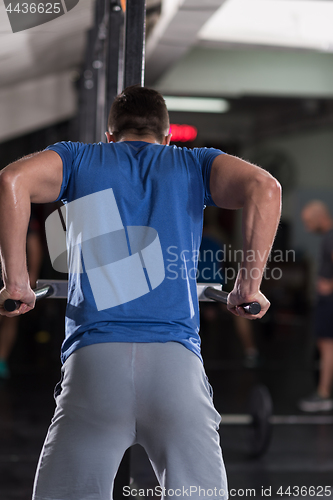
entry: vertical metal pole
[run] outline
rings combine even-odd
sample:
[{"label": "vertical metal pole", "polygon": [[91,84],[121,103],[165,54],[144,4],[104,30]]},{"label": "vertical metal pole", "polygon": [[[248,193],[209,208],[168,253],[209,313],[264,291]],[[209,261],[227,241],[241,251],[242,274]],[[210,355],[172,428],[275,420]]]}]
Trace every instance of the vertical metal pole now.
[{"label": "vertical metal pole", "polygon": [[105,22],[105,16],[106,0],[96,0],[95,9],[95,20],[93,28],[89,31],[86,54],[86,63],[84,68],[82,89],[81,96],[82,102],[80,102],[82,119],[80,126],[80,140],[87,143],[98,142],[101,140],[101,122],[105,108],[105,85],[103,81],[104,42],[105,34],[104,26]]},{"label": "vertical metal pole", "polygon": [[145,17],[146,11],[145,0],[127,0],[126,7],[125,41],[124,66],[124,88],[135,84],[144,85],[144,70],[145,48]]},{"label": "vertical metal pole", "polygon": [[95,141],[98,142],[103,141],[105,132],[106,110],[106,76],[107,54],[107,46],[108,30],[110,7],[110,0],[97,0],[98,7],[96,18],[98,29],[95,45],[95,58],[92,65],[97,72],[97,90],[96,113]]},{"label": "vertical metal pole", "polygon": [[92,66],[93,59],[94,45],[96,35],[96,31],[93,27],[88,33],[88,36],[86,52],[86,58],[85,65],[83,69],[83,75],[81,83],[81,87],[79,97],[79,108],[80,118],[79,129],[80,141],[87,143],[94,142],[94,135],[96,119],[96,100],[97,96],[96,77],[95,72]]},{"label": "vertical metal pole", "polygon": [[107,130],[107,124],[108,114],[114,99],[122,90],[123,78],[123,52],[124,44],[123,40],[124,36],[124,14],[120,4],[120,0],[111,0],[109,16],[108,30],[106,72],[106,98],[105,113],[106,117],[105,124],[105,130]]}]

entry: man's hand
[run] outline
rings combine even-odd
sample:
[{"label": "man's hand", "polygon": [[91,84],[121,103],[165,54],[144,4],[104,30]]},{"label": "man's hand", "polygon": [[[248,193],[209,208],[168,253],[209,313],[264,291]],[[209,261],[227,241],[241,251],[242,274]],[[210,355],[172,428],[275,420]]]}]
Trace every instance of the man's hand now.
[{"label": "man's hand", "polygon": [[[10,291],[5,287],[0,291],[0,314],[9,317],[14,317],[25,313],[33,309],[35,305],[36,298],[35,294],[31,288],[27,286],[23,289],[20,290]],[[8,312],[4,309],[3,305],[6,299],[11,299],[20,301],[22,303],[18,309],[12,312]]]},{"label": "man's hand", "polygon": [[[262,318],[270,307],[270,303],[266,297],[259,291],[256,293],[247,296],[241,295],[238,289],[234,288],[230,293],[228,297],[228,302],[227,307],[230,312],[237,316],[241,316],[250,319],[258,319]],[[249,303],[251,302],[258,302],[261,307],[261,311],[259,314],[255,315],[248,314],[240,305],[245,303]]]}]

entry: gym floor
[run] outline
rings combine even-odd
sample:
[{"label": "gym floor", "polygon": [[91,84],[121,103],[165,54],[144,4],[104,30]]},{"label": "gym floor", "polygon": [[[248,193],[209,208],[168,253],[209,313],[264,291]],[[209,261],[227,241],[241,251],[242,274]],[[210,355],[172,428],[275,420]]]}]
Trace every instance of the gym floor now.
[{"label": "gym floor", "polygon": [[[203,349],[207,374],[214,389],[215,406],[221,414],[242,414],[247,412],[247,399],[252,386],[258,383],[266,384],[271,394],[274,407],[274,415],[302,415],[297,409],[297,400],[314,390],[316,372],[314,368],[310,318],[293,314],[271,318],[268,322],[256,323],[255,334],[260,353],[260,360],[257,369],[244,368],[241,344],[233,330],[233,322],[228,314],[222,312],[218,325],[210,325],[209,333],[203,332]],[[35,315],[29,322],[21,327],[18,341],[10,361],[12,375],[10,379],[0,383],[0,500],[29,500],[38,456],[54,409],[53,388],[58,380],[60,366],[57,354],[61,339],[57,325],[53,325],[54,331],[48,332],[43,324],[38,326]],[[238,425],[221,425],[220,431],[222,447],[229,480],[230,497],[237,498],[250,497],[261,498],[267,496],[274,499],[288,498],[298,496],[304,498],[333,497],[333,424],[313,424],[274,425],[270,445],[265,455],[258,459],[249,458],[248,451],[250,428]],[[136,446],[131,451],[131,468],[132,486],[138,488],[152,488],[157,483],[143,448]],[[48,317],[61,316],[61,306],[54,306],[55,301],[45,301],[41,307],[46,308]]]}]

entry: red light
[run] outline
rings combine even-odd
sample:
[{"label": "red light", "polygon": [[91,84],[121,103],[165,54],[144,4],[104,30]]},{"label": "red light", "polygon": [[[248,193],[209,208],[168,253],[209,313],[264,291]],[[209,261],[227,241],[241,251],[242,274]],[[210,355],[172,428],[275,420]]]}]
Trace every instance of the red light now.
[{"label": "red light", "polygon": [[195,140],[197,136],[197,128],[193,126],[184,124],[181,125],[177,124],[171,124],[170,128],[170,132],[172,135],[171,141],[176,142],[191,142]]}]

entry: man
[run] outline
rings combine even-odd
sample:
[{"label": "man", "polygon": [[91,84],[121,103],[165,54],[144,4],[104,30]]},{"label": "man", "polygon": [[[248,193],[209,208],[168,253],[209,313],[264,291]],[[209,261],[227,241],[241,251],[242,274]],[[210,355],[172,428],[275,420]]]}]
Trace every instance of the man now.
[{"label": "man", "polygon": [[301,410],[309,412],[326,411],[333,409],[333,400],[331,396],[333,377],[333,262],[333,220],[326,205],[320,201],[313,200],[304,207],[302,213],[303,223],[308,231],[321,234],[322,238],[316,290],[317,294],[317,300],[315,312],[315,329],[316,343],[319,351],[320,359],[319,382],[314,394],[300,401],[299,406]]},{"label": "man", "polygon": [[[163,97],[153,90],[136,86],[128,88],[114,100],[110,113],[106,144],[58,143],[35,155],[11,164],[1,174],[0,211],[8,216],[1,219],[0,234],[4,287],[0,294],[1,304],[8,297],[23,302],[18,311],[7,315],[23,314],[34,307],[35,298],[26,275],[25,236],[31,203],[46,203],[62,198],[67,204],[67,233],[69,252],[69,282],[66,318],[66,337],[62,347],[63,379],[56,392],[57,407],[40,457],[34,488],[34,500],[109,500],[112,496],[113,480],[124,452],[131,445],[138,442],[145,448],[167,500],[175,495],[186,496],[191,488],[191,498],[227,499],[227,484],[217,431],[220,418],[212,403],[211,392],[201,360],[195,275],[201,236],[204,205],[211,204],[231,209],[243,208],[244,256],[249,249],[267,257],[273,241],[280,215],[280,187],[272,176],[258,167],[213,149],[194,149],[170,147],[169,118]],[[240,307],[243,302],[258,301],[261,305],[260,318],[266,313],[269,303],[259,290],[266,259],[245,259],[227,306],[233,314],[255,319]]]}]

